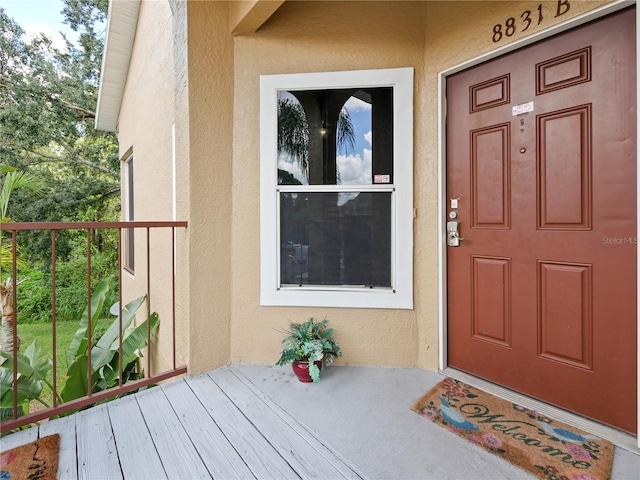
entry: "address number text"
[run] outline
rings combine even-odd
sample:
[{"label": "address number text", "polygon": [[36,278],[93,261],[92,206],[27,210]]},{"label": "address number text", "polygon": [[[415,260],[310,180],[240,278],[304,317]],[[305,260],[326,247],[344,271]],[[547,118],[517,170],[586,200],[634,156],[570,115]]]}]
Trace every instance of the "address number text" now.
[{"label": "address number text", "polygon": [[[511,37],[518,32],[525,32],[530,28],[532,24],[539,25],[544,21],[546,12],[543,8],[543,4],[539,4],[537,8],[533,13],[531,10],[526,10],[521,13],[518,18],[512,17],[508,18],[505,22],[494,25],[492,35],[492,42],[497,43],[506,38]],[[570,0],[557,0],[554,19],[567,13],[571,7]]]}]

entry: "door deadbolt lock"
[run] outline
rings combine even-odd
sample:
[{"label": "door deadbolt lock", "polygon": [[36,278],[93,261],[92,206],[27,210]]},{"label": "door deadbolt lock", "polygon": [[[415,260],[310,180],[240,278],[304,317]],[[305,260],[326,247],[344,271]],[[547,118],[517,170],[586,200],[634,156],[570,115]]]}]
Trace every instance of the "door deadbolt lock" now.
[{"label": "door deadbolt lock", "polygon": [[460,222],[456,221],[448,221],[446,225],[447,225],[447,245],[453,247],[457,247],[460,245],[460,241],[465,239],[459,236]]}]

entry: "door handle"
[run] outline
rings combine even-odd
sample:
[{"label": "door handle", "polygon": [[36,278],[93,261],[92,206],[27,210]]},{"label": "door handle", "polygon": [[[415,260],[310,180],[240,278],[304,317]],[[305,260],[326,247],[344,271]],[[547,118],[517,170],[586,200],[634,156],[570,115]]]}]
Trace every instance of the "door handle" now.
[{"label": "door handle", "polygon": [[448,221],[446,227],[447,225],[447,245],[453,247],[457,247],[460,245],[460,241],[465,239],[459,236],[460,222],[456,221]]}]

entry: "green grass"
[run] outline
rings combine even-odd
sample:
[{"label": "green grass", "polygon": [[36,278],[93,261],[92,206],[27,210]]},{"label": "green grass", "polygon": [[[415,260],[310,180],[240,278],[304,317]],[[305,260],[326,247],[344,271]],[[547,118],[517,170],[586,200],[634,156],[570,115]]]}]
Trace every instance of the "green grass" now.
[{"label": "green grass", "polygon": [[[69,347],[76,331],[79,327],[79,323],[75,321],[71,322],[61,322],[57,323],[56,335],[56,363],[57,367],[56,376],[56,387],[58,394],[61,392],[66,381],[66,372],[72,360],[68,353]],[[20,324],[18,327],[18,334],[21,340],[20,347],[20,351],[24,352],[35,340],[37,345],[41,350],[40,358],[44,358],[53,359],[53,353],[52,330],[50,322],[46,324],[40,323],[33,323],[31,324]],[[40,398],[51,407],[53,401],[53,391],[45,384]],[[113,319],[104,319],[99,321],[95,327],[100,335]],[[53,385],[53,374],[52,370],[48,377],[47,381]],[[31,403],[32,407],[42,404],[36,401]]]}]

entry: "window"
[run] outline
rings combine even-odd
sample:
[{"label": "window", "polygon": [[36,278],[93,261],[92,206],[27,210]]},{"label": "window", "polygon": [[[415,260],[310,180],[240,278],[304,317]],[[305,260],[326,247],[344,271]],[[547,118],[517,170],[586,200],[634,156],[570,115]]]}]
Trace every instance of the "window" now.
[{"label": "window", "polygon": [[[125,161],[124,189],[125,191],[125,221],[134,221],[134,197],[133,156],[131,153]],[[125,230],[124,245],[125,246],[124,265],[125,269],[133,273],[134,271],[134,228],[128,228]]]},{"label": "window", "polygon": [[390,308],[413,308],[412,271],[413,253],[413,68],[398,69],[261,76],[261,305],[273,305]]}]

